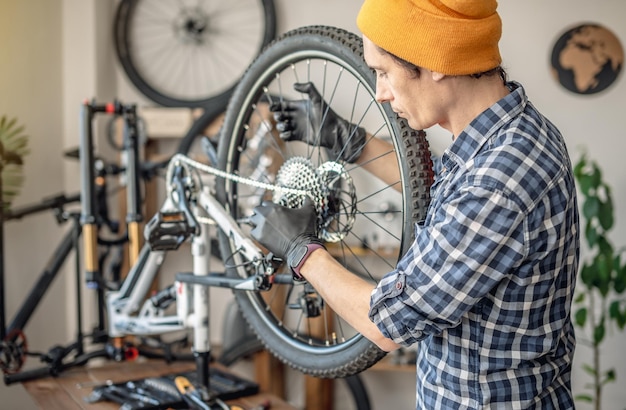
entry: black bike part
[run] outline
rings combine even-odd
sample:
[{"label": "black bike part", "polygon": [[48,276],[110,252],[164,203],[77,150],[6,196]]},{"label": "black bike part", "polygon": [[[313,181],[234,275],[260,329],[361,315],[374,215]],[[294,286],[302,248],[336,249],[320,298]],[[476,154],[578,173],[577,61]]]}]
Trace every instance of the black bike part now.
[{"label": "black bike part", "polygon": [[82,228],[80,224],[74,220],[73,228],[67,232],[52,254],[51,258],[35,283],[5,332],[9,335],[15,331],[24,329],[43,296],[56,277],[71,251],[75,248],[75,236],[80,235]]},{"label": "black bike part", "polygon": [[[424,218],[430,200],[429,191],[433,178],[431,155],[424,132],[412,130],[404,120],[399,120],[388,104],[379,104],[375,98],[375,74],[363,61],[361,38],[342,29],[323,26],[310,26],[291,31],[265,49],[244,75],[234,92],[227,109],[218,145],[219,168],[226,172],[268,183],[296,182],[289,186],[305,190],[315,197],[320,217],[320,231],[327,247],[340,263],[367,280],[376,283],[391,270],[413,241],[414,224]],[[291,283],[282,285],[275,283],[269,292],[234,291],[244,316],[269,351],[297,370],[319,377],[345,377],[365,370],[383,357],[384,353],[328,308],[321,298],[315,298],[306,284]],[[392,149],[362,165],[343,163],[340,158],[331,158],[327,150],[295,141],[281,141],[273,124],[268,105],[281,99],[300,99],[305,98],[293,90],[293,83],[312,81],[332,109],[344,118],[365,128],[374,136],[388,141]],[[298,206],[298,197],[263,190],[255,186],[218,178],[216,189],[217,198],[237,221],[246,221],[255,206],[268,199]],[[235,261],[227,267],[227,275],[246,277],[254,274],[243,261],[229,238],[219,233],[222,259]],[[399,171],[398,179],[384,182],[363,169],[378,170],[387,162],[395,163]],[[322,313],[318,318],[307,317],[302,298],[315,302]],[[249,233],[250,227],[241,222],[241,229]],[[282,275],[287,269],[277,271]]]},{"label": "black bike part", "polygon": [[117,56],[125,73],[136,88],[153,101],[164,106],[205,107],[212,105],[225,106],[236,82],[256,55],[275,37],[276,28],[274,0],[242,0],[215,2],[196,2],[192,5],[166,0],[121,0],[117,9],[114,22],[114,43]]},{"label": "black bike part", "polygon": [[[8,385],[19,382],[24,382],[49,376],[56,377],[62,372],[71,368],[81,366],[85,364],[91,359],[103,357],[108,357],[108,353],[104,350],[96,350],[96,351],[85,353],[68,362],[62,362],[62,356],[57,361],[46,366],[29,370],[25,370],[17,373],[9,374],[4,374],[4,379],[5,385]],[[68,355],[72,351],[71,347],[64,350]]]},{"label": "black bike part", "polygon": [[188,239],[196,230],[189,224],[185,212],[179,211],[159,211],[152,217],[146,225],[144,231],[144,235],[150,246],[150,249],[154,251],[170,251],[178,249],[180,245]]},{"label": "black bike part", "polygon": [[227,104],[213,104],[204,108],[202,113],[193,123],[181,141],[177,149],[177,153],[183,154],[191,157],[197,159],[206,153],[203,150],[201,141],[203,137],[207,137],[214,140],[216,136],[208,134],[208,129],[211,124],[218,119],[219,116],[224,113]]},{"label": "black bike part", "polygon": [[76,194],[69,196],[63,193],[48,198],[44,198],[39,204],[29,205],[14,209],[10,209],[4,213],[3,217],[5,221],[16,219],[20,219],[31,214],[38,213],[49,210],[57,210],[62,211],[66,204],[74,203],[80,201],[80,194]]}]

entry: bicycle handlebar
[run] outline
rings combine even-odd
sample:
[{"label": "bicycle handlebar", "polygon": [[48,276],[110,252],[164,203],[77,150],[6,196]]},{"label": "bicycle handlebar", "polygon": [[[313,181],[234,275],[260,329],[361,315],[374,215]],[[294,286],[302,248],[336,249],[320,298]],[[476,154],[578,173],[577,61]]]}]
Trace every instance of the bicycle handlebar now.
[{"label": "bicycle handlebar", "polygon": [[4,220],[20,219],[25,216],[52,209],[61,209],[68,204],[80,201],[80,194],[75,194],[67,197],[65,194],[60,194],[51,197],[45,198],[38,204],[32,205],[27,205],[13,210],[10,209],[4,213]]},{"label": "bicycle handlebar", "polygon": [[[44,197],[39,203],[26,205],[13,209],[9,209],[3,213],[3,217],[4,221],[20,219],[26,216],[49,210],[62,210],[65,205],[80,202],[80,193],[69,195],[62,193],[48,197]],[[164,169],[169,162],[169,159],[163,161],[157,162],[146,161],[140,165],[140,173],[144,180],[149,180],[155,176],[159,170]],[[126,167],[121,167],[114,164],[106,164],[103,168],[101,173],[105,176],[114,176],[122,174],[126,171]]]}]

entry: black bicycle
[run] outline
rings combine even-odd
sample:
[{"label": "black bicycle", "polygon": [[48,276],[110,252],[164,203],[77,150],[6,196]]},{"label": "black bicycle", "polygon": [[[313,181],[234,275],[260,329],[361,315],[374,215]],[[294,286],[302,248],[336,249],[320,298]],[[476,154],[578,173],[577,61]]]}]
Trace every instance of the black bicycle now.
[{"label": "black bicycle", "polygon": [[[90,165],[84,184],[80,193],[67,195],[63,193],[45,198],[38,203],[11,209],[4,213],[0,224],[25,218],[35,214],[52,211],[59,224],[71,223],[51,254],[49,259],[9,323],[4,329],[5,311],[1,312],[3,327],[1,331],[3,336],[0,342],[0,368],[6,375],[5,382],[10,383],[15,376],[18,381],[22,375],[18,374],[28,355],[36,356],[48,364],[41,375],[55,375],[68,366],[67,357],[73,357],[72,366],[86,363],[90,359],[104,353],[86,351],[86,338],[91,338],[93,344],[107,341],[105,316],[102,308],[98,312],[98,323],[88,335],[84,333],[81,326],[82,320],[81,308],[76,311],[77,334],[74,342],[66,346],[56,346],[45,353],[29,352],[27,340],[24,330],[50,286],[56,278],[65,264],[73,254],[76,279],[76,304],[81,307],[82,295],[81,286],[83,278],[88,286],[95,291],[98,306],[104,306],[105,291],[121,283],[121,261],[123,257],[122,246],[129,242],[128,233],[122,230],[120,222],[110,217],[108,200],[112,194],[108,182],[109,178],[124,174],[128,177],[130,207],[127,218],[130,223],[142,217],[139,209],[138,186],[140,180],[150,180],[164,164],[140,163],[133,161],[128,169],[106,161],[90,152],[81,149],[67,152],[66,157],[77,159],[82,155],[89,157]],[[123,117],[126,131],[124,141],[125,151],[133,159],[139,151],[139,137],[134,108],[117,102],[107,105],[83,104],[84,122],[83,133],[91,134],[91,119],[96,112],[105,112],[116,117]],[[89,240],[91,246],[85,249],[90,258],[89,268],[84,279],[81,274],[83,261],[81,242],[88,235],[93,235]],[[73,208],[70,204],[83,204],[92,209],[89,218],[83,220],[81,211]],[[108,275],[101,275],[106,270]]]}]

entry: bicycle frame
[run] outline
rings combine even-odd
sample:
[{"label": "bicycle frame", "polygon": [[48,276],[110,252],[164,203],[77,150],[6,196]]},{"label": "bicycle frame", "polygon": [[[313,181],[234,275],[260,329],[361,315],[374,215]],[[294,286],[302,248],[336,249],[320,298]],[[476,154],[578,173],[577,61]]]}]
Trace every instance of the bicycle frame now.
[{"label": "bicycle frame", "polygon": [[[108,219],[107,190],[106,177],[124,171],[131,174],[128,197],[129,211],[127,218],[130,228],[134,228],[138,237],[137,223],[141,219],[138,188],[139,169],[134,106],[125,106],[118,103],[100,106],[86,102],[83,107],[80,153],[82,184],[80,194],[69,197],[62,195],[43,200],[41,204],[27,206],[5,213],[0,223],[12,219],[19,219],[28,215],[45,211],[49,209],[54,210],[59,223],[71,220],[73,225],[62,238],[37,280],[15,314],[9,326],[2,329],[4,337],[0,341],[0,352],[6,384],[56,374],[65,368],[84,363],[93,356],[84,355],[84,335],[81,326],[82,321],[81,271],[81,257],[79,242],[81,236],[90,243],[85,247],[86,259],[90,262],[84,276],[88,286],[96,290],[98,303],[98,323],[91,336],[94,342],[106,342],[105,321],[103,311],[105,290],[102,285],[104,280],[100,273],[105,257],[98,249],[98,245],[116,246],[128,241],[126,234],[115,240],[102,239],[97,235],[102,226],[108,226],[111,232],[118,233],[118,223]],[[22,332],[52,282],[73,250],[75,251],[76,273],[77,322],[78,328],[76,341],[67,347],[54,347],[41,359],[50,363],[49,368],[20,372],[26,353],[26,339]],[[128,167],[124,170],[115,166],[108,166],[101,160],[95,158],[93,151],[91,123],[93,116],[97,111],[115,115],[124,115],[129,131],[126,150],[129,154]],[[63,205],[80,201],[84,212],[64,212]],[[76,358],[71,364],[63,363],[63,359],[75,350]],[[116,281],[119,272],[113,271]],[[129,231],[132,243],[133,231]],[[1,313],[4,322],[4,307]]]},{"label": "bicycle frame", "polygon": [[[208,187],[198,190],[194,190],[194,183],[175,170],[173,182],[175,194],[167,197],[160,211],[146,227],[146,235],[149,243],[145,244],[139,255],[138,260],[129,273],[119,291],[108,292],[106,300],[109,323],[108,333],[110,337],[158,335],[193,328],[193,351],[196,361],[199,378],[203,386],[208,386],[208,364],[210,360],[209,321],[209,286],[252,291],[267,289],[270,285],[269,278],[274,272],[275,262],[264,254],[240,229],[236,222],[210,193]],[[257,275],[246,278],[228,278],[223,272],[217,273],[211,271],[211,230],[213,223],[241,248],[241,256],[251,262]],[[191,236],[192,273],[177,273],[175,283],[152,297],[146,299],[152,283],[163,261],[165,252],[174,250]],[[176,303],[176,312],[165,316],[164,311],[174,299]],[[176,204],[170,196],[183,198]],[[170,212],[165,221],[159,215]],[[176,214],[175,223],[171,214],[173,209]],[[175,168],[180,165],[169,164]]]},{"label": "bicycle frame", "polygon": [[[59,223],[71,220],[73,225],[66,233],[52,253],[50,258],[40,275],[8,326],[2,331],[8,340],[15,340],[26,325],[37,307],[46,290],[54,280],[72,250],[76,250],[76,263],[78,268],[80,259],[78,251],[78,240],[82,231],[77,214],[63,212],[63,205],[78,201],[78,196],[68,197],[60,195],[45,201],[38,205],[27,206],[8,213],[6,219],[19,219],[25,216],[46,211],[50,209],[55,211]],[[77,288],[77,298],[80,299],[80,290]],[[78,339],[83,338],[79,332]],[[77,319],[80,323],[80,312]]]},{"label": "bicycle frame", "polygon": [[[119,291],[112,291],[107,294],[107,310],[109,321],[109,336],[116,337],[127,335],[155,335],[182,330],[191,326],[190,316],[196,308],[191,309],[191,302],[195,297],[190,298],[192,284],[233,289],[255,291],[263,288],[262,281],[255,277],[239,279],[225,277],[223,273],[211,272],[211,241],[210,226],[206,224],[199,224],[199,233],[194,235],[191,241],[191,254],[193,258],[193,273],[177,273],[176,278],[177,282],[146,301],[146,297],[164,259],[165,251],[151,250],[149,244],[144,245],[139,255],[137,264],[133,266]],[[262,262],[264,257],[262,251],[242,233],[237,225],[213,196],[206,192],[201,192],[198,197],[196,208],[198,213],[201,209],[225,232],[237,243],[241,246],[242,252],[247,260],[257,261],[259,271],[271,272],[273,268]],[[175,315],[165,316],[158,305],[166,303],[175,296],[178,307]],[[171,210],[172,201],[168,199],[161,210]]]},{"label": "bicycle frame", "polygon": [[[274,274],[277,263],[271,255],[267,256],[241,230],[236,222],[200,181],[194,181],[177,157],[183,155],[178,153],[171,161],[168,169],[170,192],[161,209],[146,226],[147,243],[138,251],[129,271],[118,290],[101,290],[108,324],[104,338],[111,343],[101,352],[84,355],[68,365],[61,361],[69,352],[65,348],[54,367],[45,368],[5,375],[5,384],[58,374],[61,370],[84,363],[92,357],[104,356],[120,361],[125,359],[124,337],[159,335],[193,328],[193,353],[196,361],[199,385],[208,387],[209,379],[208,367],[210,360],[209,319],[209,286],[249,291],[269,290],[272,280],[282,282]],[[58,248],[51,275],[46,275],[34,288],[12,329],[27,320],[43,295],[48,285],[81,235],[84,240],[85,278],[99,284],[102,279],[97,251],[99,222],[96,187],[91,183],[95,178],[92,134],[89,126],[95,113],[130,113],[133,119],[133,107],[117,106],[100,106],[86,103],[83,107],[83,130],[80,148],[81,174],[81,213],[74,215],[75,227]],[[211,231],[214,227],[219,229],[232,240],[240,251],[233,257],[248,262],[255,273],[247,278],[232,278],[221,272],[211,272]],[[166,252],[174,250],[185,240],[191,241],[192,272],[177,273],[174,284],[149,297],[152,284],[163,262]],[[138,197],[138,160],[136,156],[136,141],[130,143],[135,149],[126,170],[129,183],[129,202],[132,206],[126,222],[136,223],[140,221]],[[165,314],[166,309],[173,300],[176,304],[175,314]],[[83,353],[81,336],[79,355]],[[160,217],[164,214],[169,214],[165,221]],[[134,238],[129,230],[131,246]],[[77,265],[77,281],[81,269]]]},{"label": "bicycle frame", "polygon": [[[74,251],[76,282],[76,302],[79,307],[82,302],[82,295],[80,283],[81,261],[81,255],[79,243],[82,235],[82,226],[80,222],[80,213],[64,211],[65,205],[78,202],[81,195],[68,196],[61,194],[56,196],[42,200],[39,204],[25,206],[9,211],[5,216],[5,220],[12,220],[21,219],[30,215],[52,210],[59,224],[71,221],[71,226],[63,235],[60,241],[54,249],[38,277],[31,287],[27,295],[18,308],[6,329],[2,349],[12,350],[11,343],[17,348],[22,339],[26,340],[22,331],[26,326],[48,290],[72,252]],[[84,340],[85,336],[80,325],[78,325],[76,339],[64,352],[64,356],[75,350],[77,355],[82,355],[84,351]],[[93,341],[100,341],[106,336],[104,316],[99,308],[98,315],[98,322],[93,331],[92,337]],[[15,364],[10,359],[11,355],[7,355],[2,358],[7,359],[7,363],[2,363],[10,367],[4,371],[12,373],[21,367],[23,360],[19,360]],[[106,190],[106,183],[96,187],[96,200],[100,204],[105,200]],[[103,306],[104,290],[100,287],[96,287],[98,306]],[[76,324],[82,323],[82,310],[77,308],[76,317]],[[105,221],[109,228],[114,232],[116,224],[111,221]],[[13,374],[7,374],[4,382],[8,384],[12,381]],[[51,361],[57,360],[58,351],[53,351]],[[102,264],[104,260],[102,254],[97,263]],[[100,211],[104,211],[103,205],[99,205]],[[22,354],[27,352],[16,352]]]}]

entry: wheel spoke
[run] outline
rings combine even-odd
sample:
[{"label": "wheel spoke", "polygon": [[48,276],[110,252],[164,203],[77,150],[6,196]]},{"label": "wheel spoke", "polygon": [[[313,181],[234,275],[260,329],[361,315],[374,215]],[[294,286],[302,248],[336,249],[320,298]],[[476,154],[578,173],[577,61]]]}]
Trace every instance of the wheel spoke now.
[{"label": "wheel spoke", "polygon": [[219,103],[225,106],[234,86],[252,60],[274,38],[276,21],[273,0],[244,0],[222,2],[206,1],[192,2],[163,0],[121,0],[117,10],[114,29],[116,51],[122,67],[130,80],[141,92],[156,102],[168,106],[206,106],[210,103]]}]

